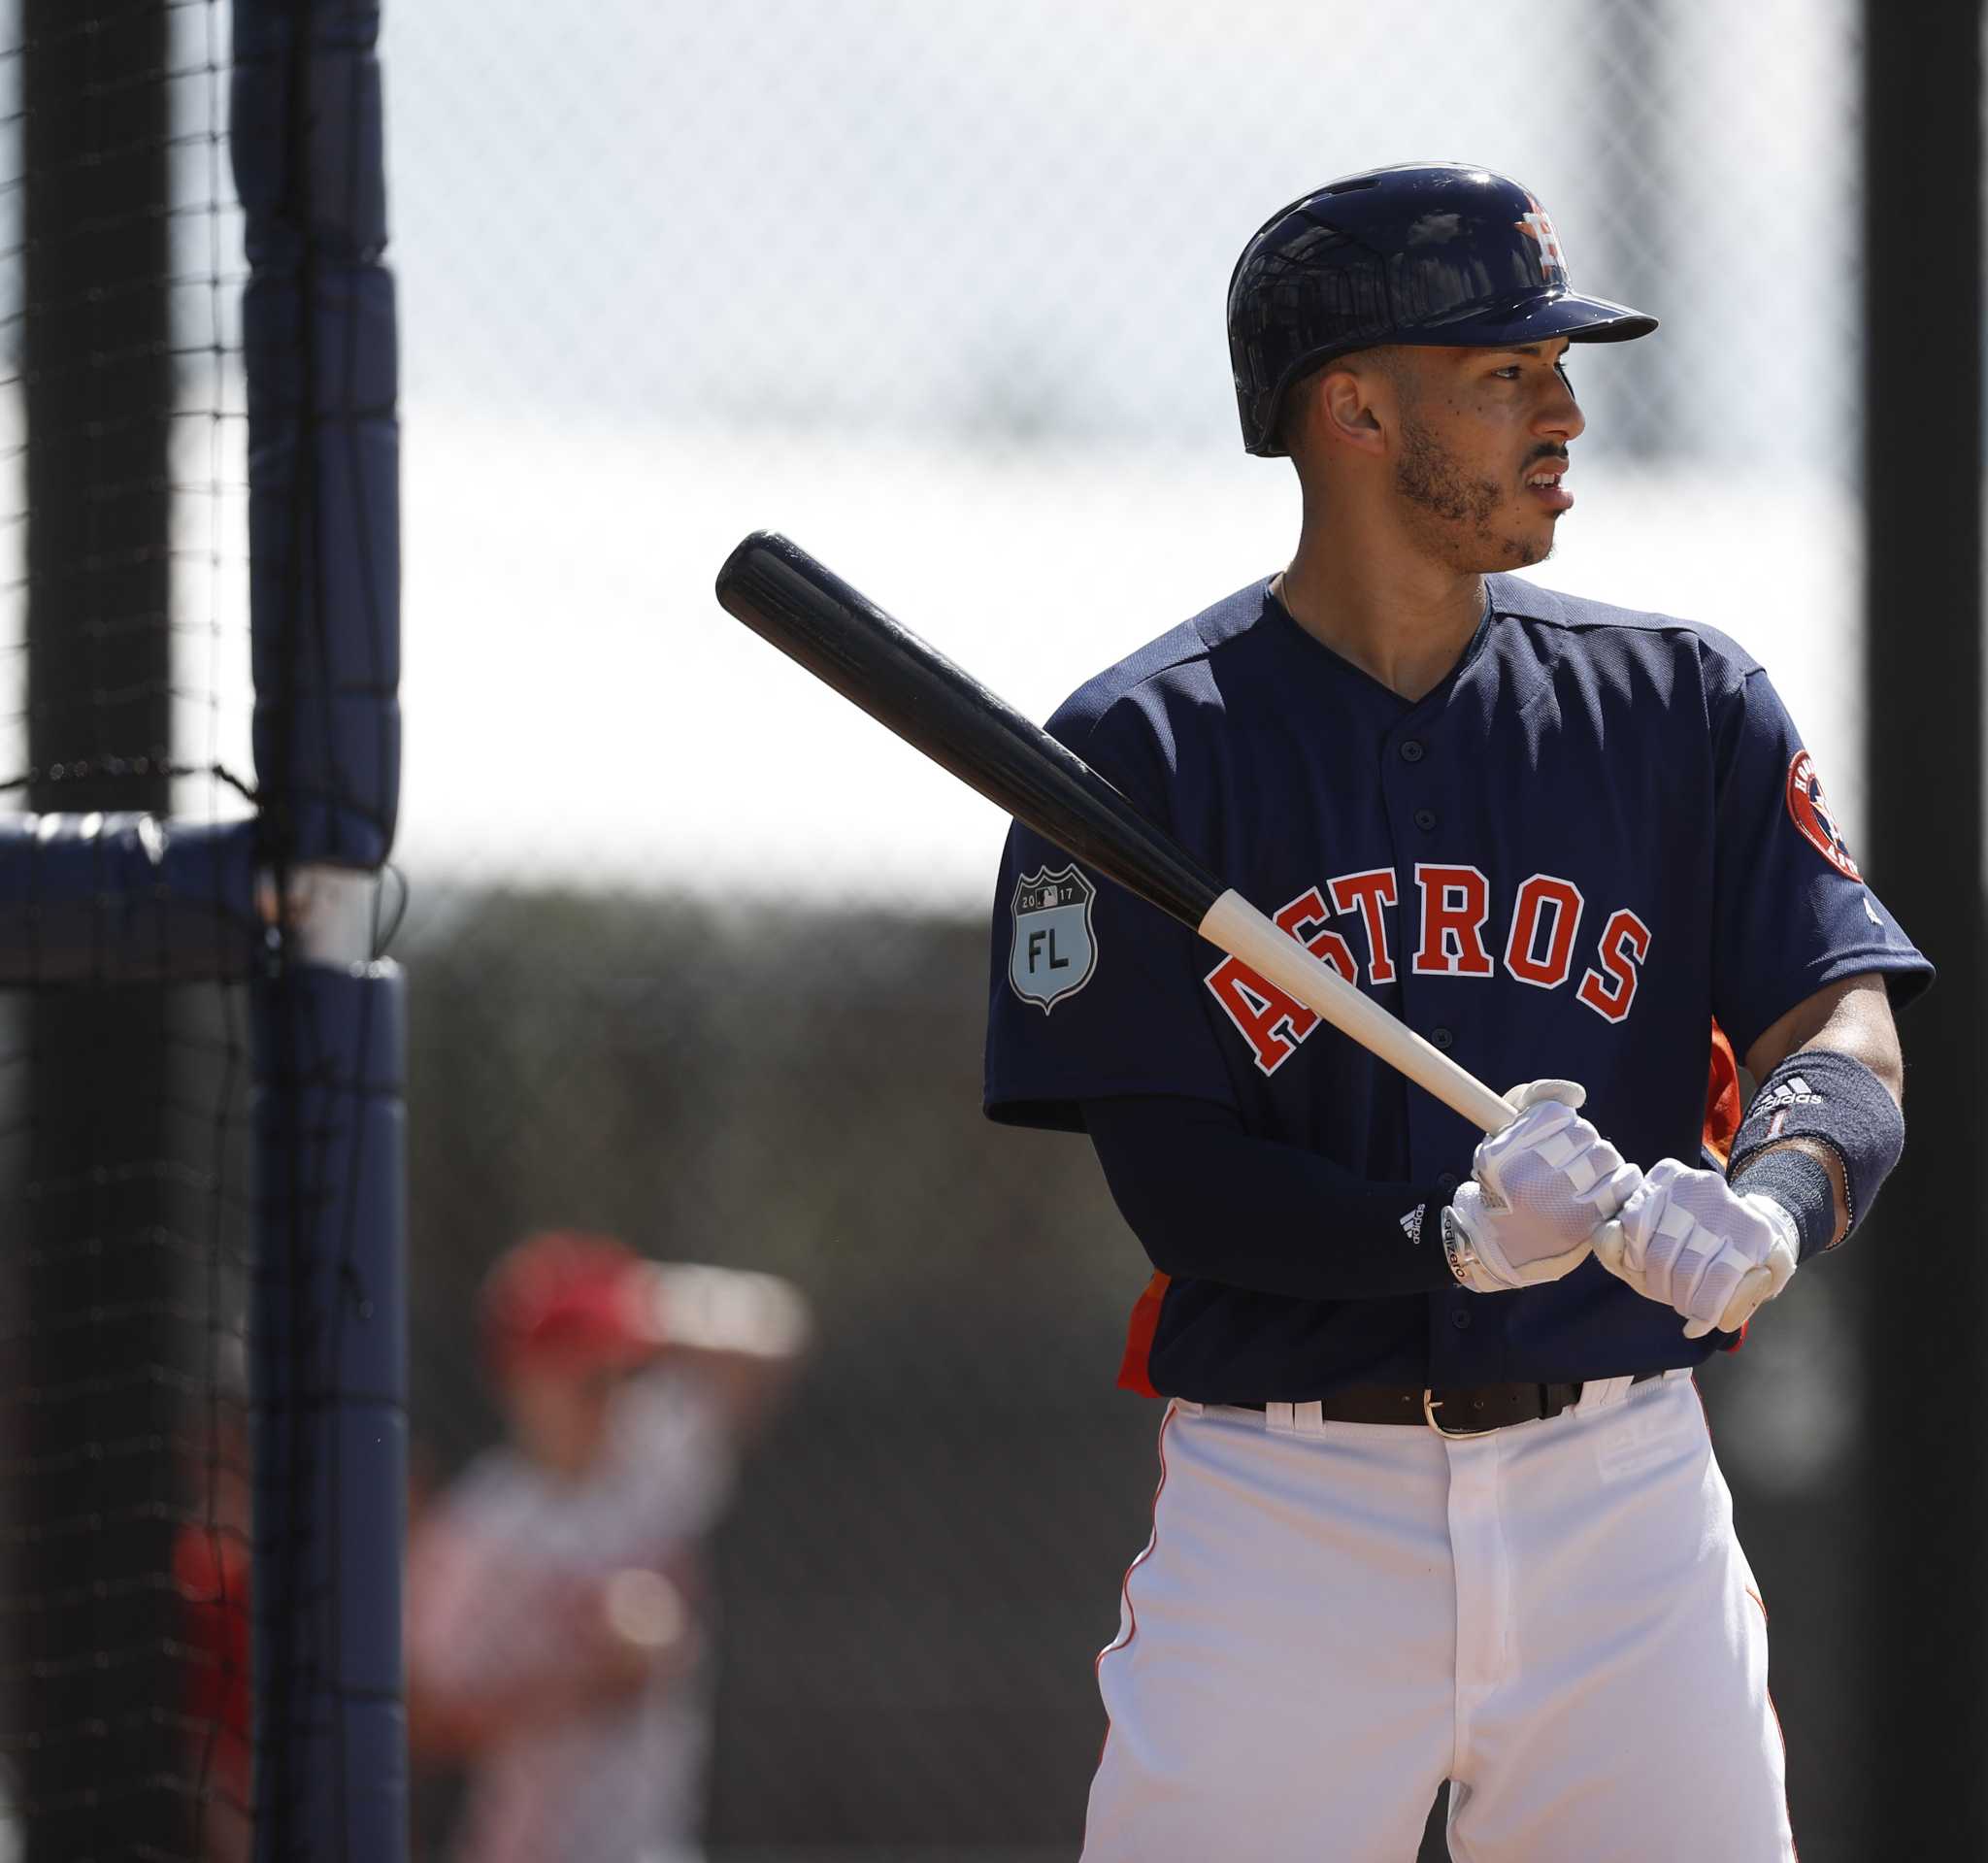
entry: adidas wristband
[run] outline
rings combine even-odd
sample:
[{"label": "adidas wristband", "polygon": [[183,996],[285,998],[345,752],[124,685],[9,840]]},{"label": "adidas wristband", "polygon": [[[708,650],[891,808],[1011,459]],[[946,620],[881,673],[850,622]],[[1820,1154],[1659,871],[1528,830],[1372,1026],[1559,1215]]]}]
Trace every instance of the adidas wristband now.
[{"label": "adidas wristband", "polygon": [[1736,1191],[1771,1194],[1795,1218],[1801,1232],[1803,1259],[1828,1247],[1835,1228],[1834,1200],[1828,1172],[1819,1160],[1791,1149],[1766,1149],[1789,1139],[1805,1138],[1829,1148],[1843,1167],[1850,1234],[1875,1200],[1881,1184],[1902,1154],[1905,1133],[1904,1115],[1890,1092],[1863,1063],[1840,1051],[1811,1047],[1787,1057],[1761,1085],[1736,1136],[1728,1177]]}]

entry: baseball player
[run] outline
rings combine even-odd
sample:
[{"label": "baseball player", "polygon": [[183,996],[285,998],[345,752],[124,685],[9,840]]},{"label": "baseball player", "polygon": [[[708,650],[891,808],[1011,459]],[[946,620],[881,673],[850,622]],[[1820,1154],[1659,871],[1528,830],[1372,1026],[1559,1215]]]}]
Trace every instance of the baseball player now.
[{"label": "baseball player", "polygon": [[[1926,984],[1931,967],[1860,878],[1801,738],[1761,667],[1713,629],[1547,592],[1512,574],[1550,553],[1584,421],[1570,376],[1574,346],[1644,337],[1655,318],[1574,291],[1549,216],[1523,186],[1473,166],[1426,163],[1345,177],[1276,213],[1243,250],[1227,313],[1245,448],[1295,463],[1304,517],[1291,560],[1127,656],[1062,706],[1050,729],[1319,957],[1510,1100],[1518,1116],[1487,1138],[1261,979],[1018,826],[1006,848],[994,912],[986,1109],[999,1121],[1087,1132],[1115,1201],[1158,1271],[1136,1314],[1122,1381],[1167,1396],[1151,1540],[1125,1577],[1119,1633],[1097,1662],[1110,1730],[1089,1799],[1089,1863],[1403,1863],[1443,1780],[1458,1863],[1793,1858],[1761,1606],[1692,1383],[1692,1370],[1865,1215],[1904,1145],[1893,1008]],[[1760,1082],[1722,1170],[1706,1143],[1706,1108],[1731,1107],[1729,1052]]]},{"label": "baseball player", "polygon": [[472,1777],[467,1813],[453,1854],[463,1863],[695,1863],[709,1719],[702,1542],[729,1500],[738,1447],[783,1386],[807,1336],[806,1313],[795,1290],[770,1276],[646,1261],[611,1238],[557,1232],[531,1237],[498,1261],[482,1292],[483,1351],[506,1414],[511,1442],[480,1458],[425,1515],[410,1546],[407,1635],[411,1743],[417,1757],[466,1762]]}]

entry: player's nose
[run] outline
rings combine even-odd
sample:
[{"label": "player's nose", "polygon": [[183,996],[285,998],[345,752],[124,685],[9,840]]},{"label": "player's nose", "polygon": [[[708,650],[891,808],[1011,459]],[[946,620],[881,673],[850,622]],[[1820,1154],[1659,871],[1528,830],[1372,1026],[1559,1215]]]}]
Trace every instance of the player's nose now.
[{"label": "player's nose", "polygon": [[1569,442],[1579,436],[1585,429],[1585,418],[1571,387],[1564,379],[1555,374],[1550,391],[1536,416],[1535,427],[1541,434]]}]

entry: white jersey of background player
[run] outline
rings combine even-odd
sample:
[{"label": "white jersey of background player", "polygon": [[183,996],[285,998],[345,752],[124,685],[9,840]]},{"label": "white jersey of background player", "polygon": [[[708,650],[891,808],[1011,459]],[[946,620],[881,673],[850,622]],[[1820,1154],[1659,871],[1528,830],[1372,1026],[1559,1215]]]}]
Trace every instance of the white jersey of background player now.
[{"label": "white jersey of background player", "polygon": [[609,1239],[552,1233],[530,1238],[499,1262],[484,1286],[484,1346],[510,1428],[510,1441],[480,1457],[420,1519],[409,1554],[408,1648],[411,1741],[416,1759],[455,1760],[469,1771],[469,1797],[452,1854],[462,1863],[690,1863],[699,1853],[709,1739],[711,1599],[701,1544],[730,1500],[740,1439],[766,1411],[807,1336],[805,1308],[791,1287],[767,1276],[648,1263]]}]

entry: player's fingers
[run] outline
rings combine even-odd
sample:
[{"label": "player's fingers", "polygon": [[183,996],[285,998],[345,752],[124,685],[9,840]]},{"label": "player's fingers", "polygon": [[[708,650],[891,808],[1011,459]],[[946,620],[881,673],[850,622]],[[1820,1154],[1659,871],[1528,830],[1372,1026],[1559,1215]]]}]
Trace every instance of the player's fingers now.
[{"label": "player's fingers", "polygon": [[1723,1307],[1715,1321],[1693,1319],[1685,1328],[1686,1338],[1698,1338],[1712,1330],[1715,1323],[1719,1331],[1737,1332],[1775,1291],[1772,1270],[1764,1264],[1751,1269],[1740,1279],[1737,1286]]},{"label": "player's fingers", "polygon": [[1599,1137],[1594,1128],[1571,1112],[1560,1113],[1556,1107],[1557,1118],[1553,1125],[1541,1124],[1537,1138],[1526,1148],[1552,1169],[1563,1173],[1576,1191],[1585,1190],[1593,1180],[1583,1169],[1582,1162]]},{"label": "player's fingers", "polygon": [[1647,1297],[1648,1290],[1639,1263],[1634,1259],[1621,1220],[1610,1220],[1597,1229],[1591,1240],[1592,1251],[1605,1268],[1640,1295]]},{"label": "player's fingers", "polygon": [[1736,1331],[1769,1301],[1777,1297],[1792,1277],[1797,1263],[1795,1254],[1785,1247],[1775,1246],[1771,1249],[1767,1258],[1744,1277],[1721,1314],[1719,1325],[1722,1331]]},{"label": "player's fingers", "polygon": [[1561,1102],[1543,1102],[1521,1113],[1511,1123],[1481,1141],[1474,1153],[1473,1170],[1480,1181],[1497,1186],[1504,1172],[1536,1155],[1550,1166],[1561,1156],[1571,1155],[1580,1148],[1564,1142],[1567,1129],[1579,1123],[1577,1114]]},{"label": "player's fingers", "polygon": [[1509,1090],[1505,1097],[1515,1110],[1522,1113],[1538,1102],[1554,1102],[1576,1110],[1584,1104],[1585,1087],[1574,1081],[1550,1078],[1522,1083]]},{"label": "player's fingers", "polygon": [[1583,1120],[1574,1130],[1585,1141],[1583,1148],[1561,1167],[1572,1189],[1601,1219],[1615,1216],[1640,1182],[1642,1174],[1626,1162],[1613,1144]]},{"label": "player's fingers", "polygon": [[1722,1331],[1734,1332],[1746,1323],[1774,1291],[1771,1270],[1764,1264],[1748,1271],[1720,1315],[1719,1326]]},{"label": "player's fingers", "polygon": [[1595,1236],[1596,1252],[1604,1254],[1605,1264],[1641,1294],[1648,1294],[1644,1253],[1647,1239],[1662,1215],[1667,1201],[1663,1186],[1646,1173],[1637,1190],[1627,1199],[1619,1213]]},{"label": "player's fingers", "polygon": [[[1758,1270],[1742,1251],[1728,1246],[1719,1246],[1689,1297],[1678,1309],[1692,1324],[1733,1330],[1727,1316],[1751,1284]],[[1765,1296],[1764,1290],[1750,1296],[1754,1306]]]},{"label": "player's fingers", "polygon": [[1527,1107],[1513,1122],[1488,1142],[1506,1148],[1537,1149],[1580,1124],[1579,1115],[1574,1108],[1561,1101],[1542,1100]]},{"label": "player's fingers", "polygon": [[1710,1254],[1694,1246],[1699,1226],[1689,1213],[1667,1198],[1655,1222],[1643,1232],[1642,1261],[1649,1296],[1683,1313],[1688,1312],[1688,1294],[1695,1288]]},{"label": "player's fingers", "polygon": [[1632,1163],[1622,1159],[1589,1199],[1599,1214],[1607,1217],[1617,1214],[1640,1190],[1642,1182],[1642,1173]]},{"label": "player's fingers", "polygon": [[1681,1161],[1666,1156],[1649,1168],[1645,1175],[1645,1181],[1654,1189],[1662,1189],[1668,1196],[1673,1189],[1687,1183],[1694,1177],[1702,1177],[1709,1174],[1695,1172]]}]

